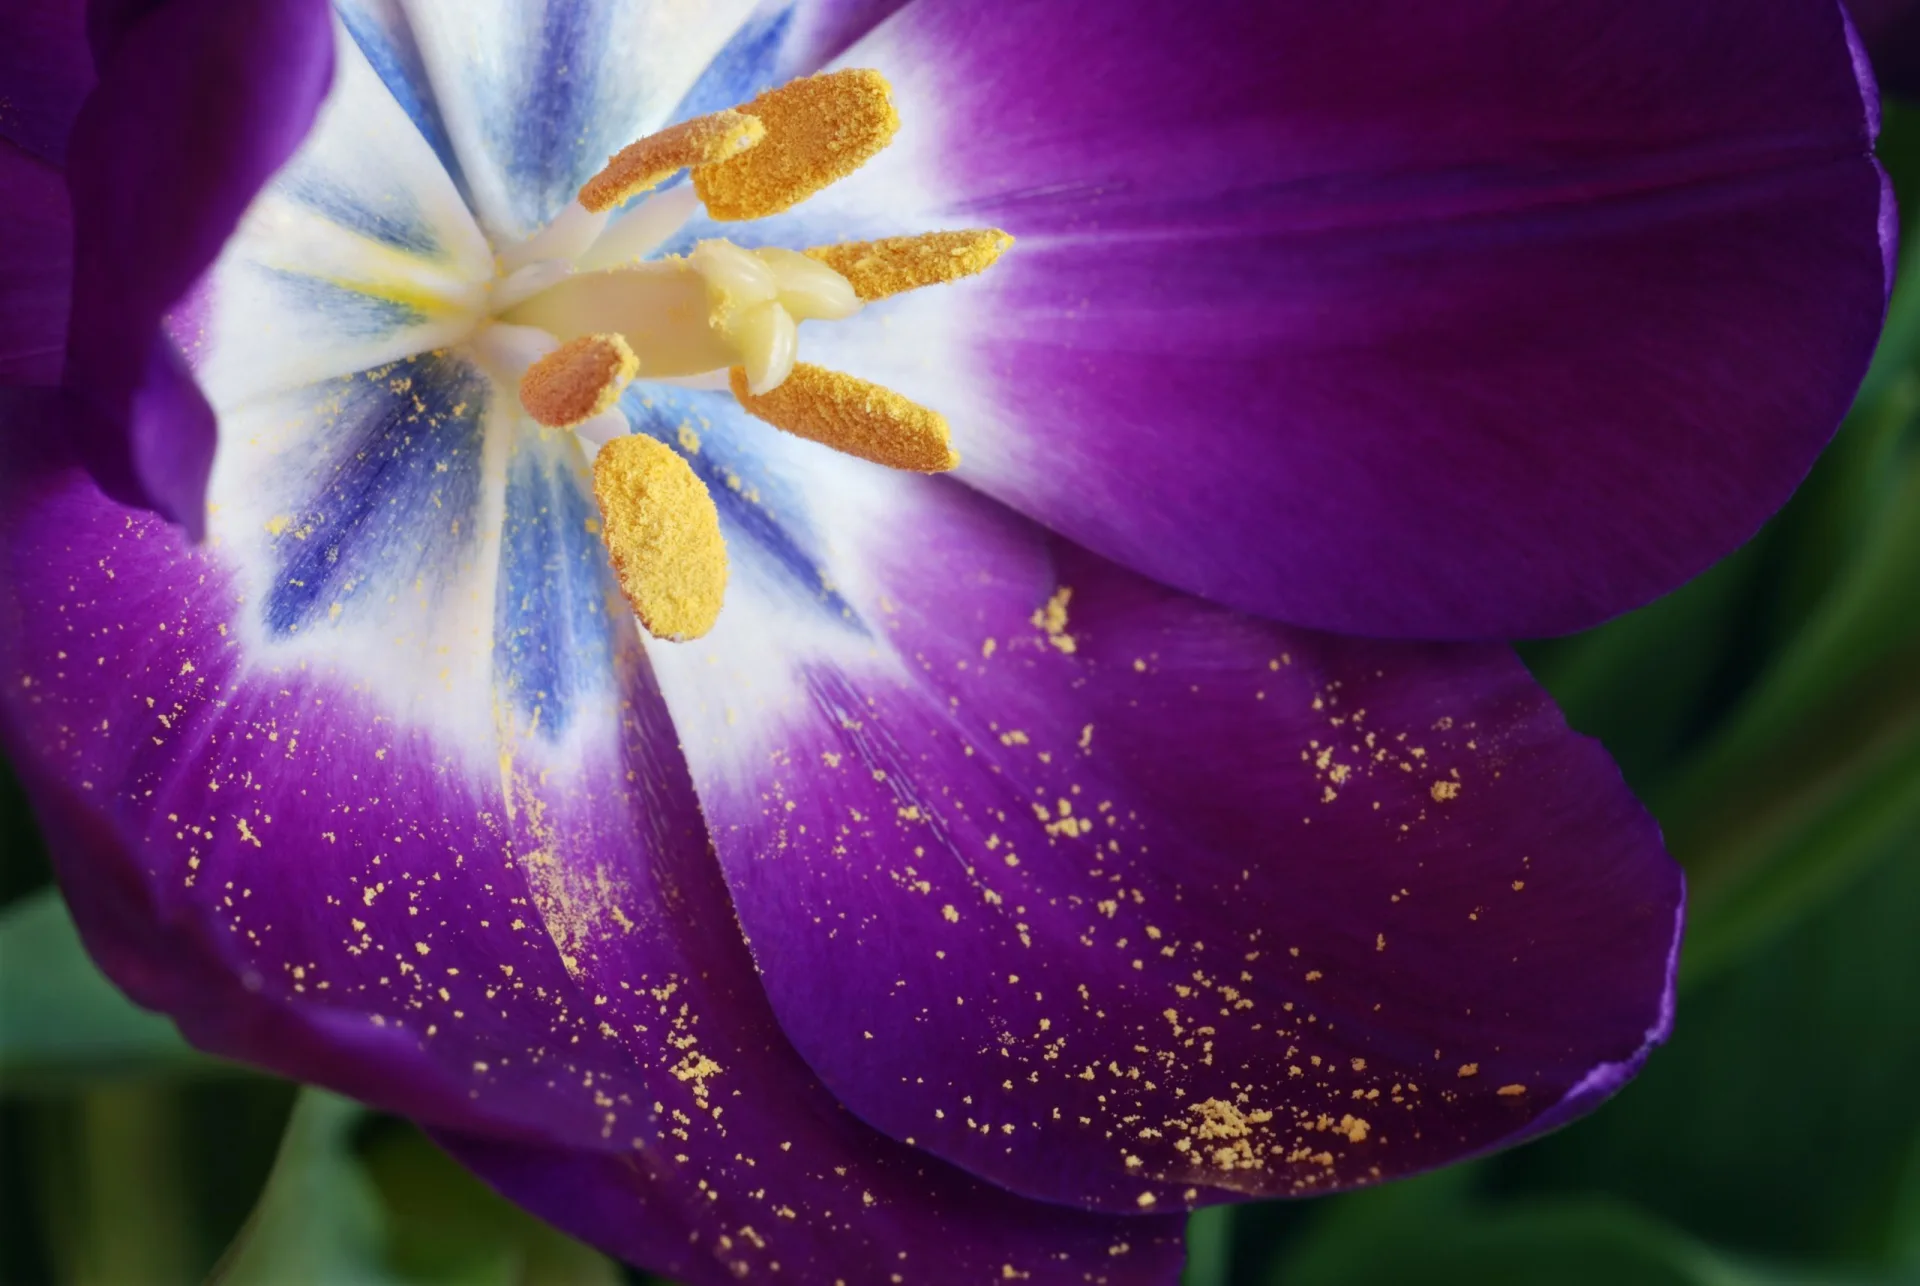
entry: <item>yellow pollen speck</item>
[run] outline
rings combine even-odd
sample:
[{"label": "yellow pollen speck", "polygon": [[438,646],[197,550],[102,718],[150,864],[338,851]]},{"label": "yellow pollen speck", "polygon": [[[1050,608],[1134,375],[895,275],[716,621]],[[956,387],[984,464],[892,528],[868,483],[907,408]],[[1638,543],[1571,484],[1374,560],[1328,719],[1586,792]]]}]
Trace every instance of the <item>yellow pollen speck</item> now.
[{"label": "yellow pollen speck", "polygon": [[[1068,631],[1068,608],[1073,592],[1070,587],[1061,586],[1050,597],[1044,608],[1038,609],[1030,617],[1032,625],[1045,631],[1051,644],[1061,652],[1071,654],[1077,651],[1077,641]],[[1140,663],[1136,661],[1136,668],[1143,668]]]},{"label": "yellow pollen speck", "polygon": [[682,169],[719,163],[735,157],[759,143],[766,135],[766,126],[754,116],[730,109],[682,122],[632,143],[610,158],[606,166],[579,190],[578,200],[588,211],[599,213],[652,188]]},{"label": "yellow pollen speck", "polygon": [[1430,795],[1435,802],[1445,802],[1458,797],[1460,790],[1459,783],[1450,781],[1438,781],[1431,784]]},{"label": "yellow pollen speck", "polygon": [[706,487],[675,452],[650,437],[632,435],[613,439],[600,449],[594,463],[594,489],[603,520],[602,537],[623,592],[645,628],[656,637],[678,641],[702,636],[713,626],[722,604],[729,569],[716,509]]},{"label": "yellow pollen speck", "polygon": [[939,232],[810,248],[804,254],[836,270],[850,282],[861,300],[870,302],[929,285],[950,282],[985,271],[1013,242],[1013,236],[996,229],[978,229],[954,232]]},{"label": "yellow pollen speck", "polygon": [[1460,1066],[1457,1073],[1460,1078],[1469,1078],[1478,1074],[1478,1063],[1467,1063]]},{"label": "yellow pollen speck", "polygon": [[796,363],[789,377],[775,389],[757,396],[750,393],[744,368],[731,368],[730,377],[733,392],[747,412],[785,431],[856,457],[895,468],[925,473],[945,472],[957,466],[959,457],[951,448],[948,425],[943,416],[878,385],[807,363]]},{"label": "yellow pollen speck", "polygon": [[765,123],[765,138],[749,151],[720,162],[700,166],[692,172],[696,192],[713,218],[724,221],[757,219],[787,210],[857,169],[891,142],[900,122],[891,102],[889,84],[876,70],[851,69],[798,79],[764,93],[738,110]]},{"label": "yellow pollen speck", "polygon": [[552,428],[569,428],[611,408],[638,370],[638,361],[625,339],[616,333],[581,336],[564,344],[532,364],[522,378],[519,391],[522,405],[537,422]]},{"label": "yellow pollen speck", "polygon": [[1526,1085],[1515,1083],[1500,1087],[1497,1091],[1498,1096],[1517,1097],[1526,1093]]}]

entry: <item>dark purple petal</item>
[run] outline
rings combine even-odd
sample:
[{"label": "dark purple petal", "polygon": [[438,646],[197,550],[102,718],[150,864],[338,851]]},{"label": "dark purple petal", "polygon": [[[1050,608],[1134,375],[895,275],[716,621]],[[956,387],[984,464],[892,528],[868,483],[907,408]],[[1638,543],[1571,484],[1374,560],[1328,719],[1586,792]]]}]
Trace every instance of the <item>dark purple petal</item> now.
[{"label": "dark purple petal", "polygon": [[76,263],[67,382],[97,410],[77,444],[83,459],[110,495],[160,511],[198,535],[205,520],[200,499],[214,439],[213,414],[169,347],[160,322],[211,264],[257,191],[303,139],[332,79],[333,53],[329,9],[323,0],[287,0],[265,5],[243,0],[173,0],[149,7],[103,47],[100,84],[75,123],[67,160],[76,239]]},{"label": "dark purple petal", "polygon": [[1379,6],[1298,0],[1254,5],[1051,3],[1008,12],[962,0],[921,0],[842,56],[890,75],[904,124],[898,142],[869,167],[755,238],[878,235],[993,223],[1021,240],[984,279],[893,300],[808,338],[810,359],[883,381],[952,418],[963,478],[1077,541],[1168,584],[1292,623],[1373,635],[1499,638],[1583,628],[1671,588],[1743,541],[1792,491],[1846,409],[1879,332],[1891,257],[1891,206],[1870,151],[1877,105],[1859,76],[1837,0]]},{"label": "dark purple petal", "polygon": [[[948,483],[883,478],[852,464],[784,474],[817,497],[815,538],[834,551],[829,590],[812,598],[760,569],[745,526],[728,531],[738,559],[726,609],[709,639],[652,651],[740,916],[783,1028],[829,1087],[866,1121],[1021,1193],[1118,1212],[1229,1198],[1319,1193],[1408,1174],[1521,1139],[1587,1110],[1626,1080],[1668,1029],[1683,880],[1598,743],[1576,735],[1505,647],[1364,642],[1275,626],[1149,584]],[[706,424],[700,458],[725,435]]]},{"label": "dark purple petal", "polygon": [[[171,1014],[201,1047],[345,1091],[428,1124],[505,1191],[599,1245],[698,1284],[732,1280],[736,1262],[821,1282],[1000,1280],[1006,1270],[1037,1283],[1172,1283],[1180,1260],[1178,1220],[1104,1217],[1025,1201],[876,1133],[837,1106],[780,1034],[741,940],[674,739],[632,633],[597,563],[579,564],[568,541],[581,530],[549,446],[532,440],[517,453],[499,552],[502,636],[467,643],[493,658],[492,738],[448,739],[436,724],[463,711],[383,706],[351,668],[405,663],[384,656],[307,655],[259,633],[265,605],[218,556],[238,533],[194,550],[174,528],[104,501],[78,470],[35,476],[9,462],[0,512],[0,666],[17,679],[0,691],[0,733],[24,771],[82,933],[102,967],[137,1000]],[[544,478],[546,507],[523,502],[528,469]]]},{"label": "dark purple petal", "polygon": [[60,173],[48,163],[0,139],[0,208],[5,211],[4,236],[0,236],[0,384],[53,384],[59,382],[64,356],[72,265],[72,231],[67,193]]},{"label": "dark purple petal", "polygon": [[83,0],[8,0],[0,6],[0,136],[57,167],[64,159],[68,136],[83,99],[94,83],[94,66],[86,36],[86,5]]}]

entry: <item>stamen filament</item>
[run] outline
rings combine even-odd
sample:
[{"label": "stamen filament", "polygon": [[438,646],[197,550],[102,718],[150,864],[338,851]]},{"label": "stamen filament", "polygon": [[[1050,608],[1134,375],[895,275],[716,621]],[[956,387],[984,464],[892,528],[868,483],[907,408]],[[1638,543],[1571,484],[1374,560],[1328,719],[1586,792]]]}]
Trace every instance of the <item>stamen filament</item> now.
[{"label": "stamen filament", "polygon": [[619,214],[577,260],[577,266],[583,273],[627,266],[655,250],[680,230],[701,207],[691,184],[683,184],[657,193]]},{"label": "stamen filament", "polygon": [[510,273],[530,264],[545,260],[573,261],[604,232],[608,221],[607,212],[589,212],[576,201],[567,206],[542,230],[526,240],[502,250],[499,257],[502,271]]},{"label": "stamen filament", "polygon": [[712,165],[737,157],[763,140],[767,128],[755,116],[729,109],[680,123],[636,141],[611,157],[606,166],[579,190],[578,201],[588,212],[601,212],[654,187],[681,169]]},{"label": "stamen filament", "polygon": [[815,365],[796,362],[786,380],[764,395],[752,392],[747,370],[737,366],[730,371],[731,389],[745,410],[775,427],[858,458],[899,469],[928,473],[944,472],[957,466],[960,457],[951,449],[949,428],[944,417],[882,386]]},{"label": "stamen filament", "polygon": [[590,334],[568,341],[531,364],[519,383],[521,404],[537,422],[552,428],[571,428],[610,410],[639,370],[638,360],[621,334]]},{"label": "stamen filament", "polygon": [[701,637],[713,627],[723,602],[729,569],[716,508],[706,487],[676,452],[649,436],[631,435],[615,438],[602,447],[594,461],[594,489],[602,517],[602,538],[623,592],[643,626],[655,637],[677,641]]},{"label": "stamen filament", "polygon": [[848,280],[862,301],[870,302],[922,287],[954,281],[986,271],[1013,242],[1013,237],[997,229],[977,229],[961,231],[939,232],[809,248],[804,255],[830,267]]},{"label": "stamen filament", "polygon": [[754,149],[726,160],[697,167],[692,174],[696,190],[712,218],[725,221],[754,220],[785,211],[854,171],[887,146],[900,126],[886,79],[875,70],[850,69],[801,78],[765,92],[738,110],[765,123],[765,137]]}]

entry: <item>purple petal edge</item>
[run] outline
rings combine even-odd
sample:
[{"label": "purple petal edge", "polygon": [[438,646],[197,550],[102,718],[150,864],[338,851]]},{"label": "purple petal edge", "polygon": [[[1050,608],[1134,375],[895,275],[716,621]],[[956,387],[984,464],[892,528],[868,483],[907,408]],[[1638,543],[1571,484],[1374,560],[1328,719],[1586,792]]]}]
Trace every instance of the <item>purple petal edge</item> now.
[{"label": "purple petal edge", "polygon": [[159,512],[200,538],[204,533],[204,488],[214,440],[214,414],[161,329],[163,318],[213,262],[257,192],[302,142],[333,80],[332,12],[324,0],[281,0],[266,6],[237,0],[173,0],[112,23],[118,39],[95,38],[102,54],[100,84],[81,108],[68,148],[68,186],[73,199],[76,267],[65,381],[95,413],[81,425],[75,448],[109,496]]}]

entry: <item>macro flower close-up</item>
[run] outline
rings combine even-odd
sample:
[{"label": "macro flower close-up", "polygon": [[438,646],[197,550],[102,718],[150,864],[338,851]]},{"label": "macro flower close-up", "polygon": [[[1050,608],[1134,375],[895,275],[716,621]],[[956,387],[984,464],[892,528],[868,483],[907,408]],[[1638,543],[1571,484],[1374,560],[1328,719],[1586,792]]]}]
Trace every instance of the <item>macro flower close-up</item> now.
[{"label": "macro flower close-up", "polygon": [[1898,251],[1892,187],[1873,153],[1882,111],[1862,38],[1837,0],[1182,4],[1167,0],[53,0],[0,5],[0,173],[7,190],[0,264],[0,736],[86,950],[114,985],[210,1055],[339,1093],[410,1123],[505,1198],[608,1256],[678,1282],[1175,1283],[1189,1210],[1366,1188],[1486,1155],[1569,1125],[1628,1084],[1673,1030],[1688,880],[1606,746],[1574,729],[1508,641],[1584,632],[1675,590],[1744,545],[1797,489],[1851,407],[1881,335]]}]

